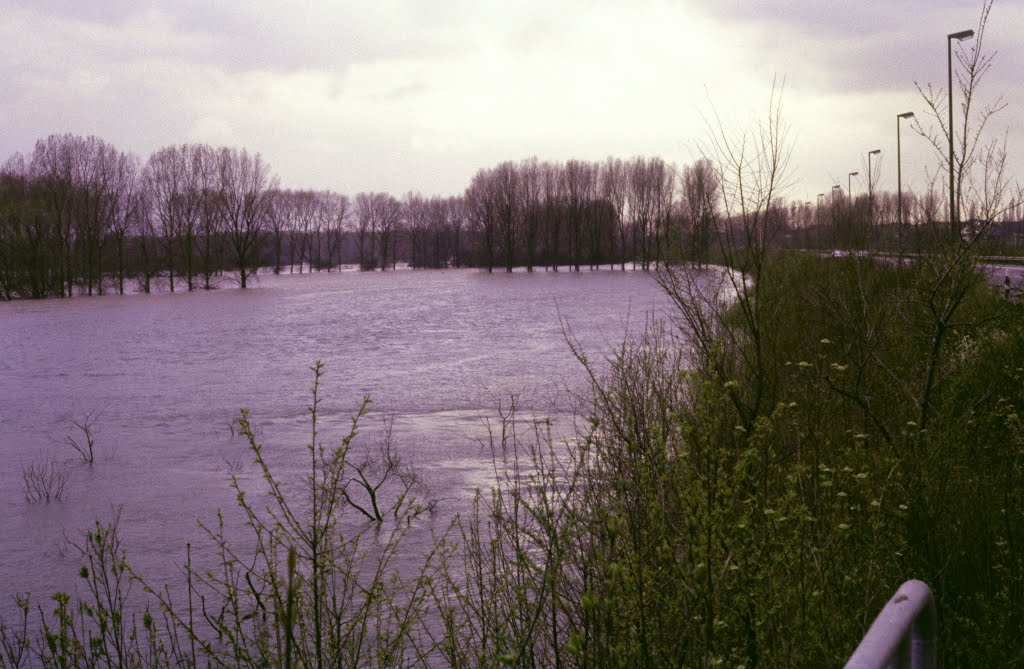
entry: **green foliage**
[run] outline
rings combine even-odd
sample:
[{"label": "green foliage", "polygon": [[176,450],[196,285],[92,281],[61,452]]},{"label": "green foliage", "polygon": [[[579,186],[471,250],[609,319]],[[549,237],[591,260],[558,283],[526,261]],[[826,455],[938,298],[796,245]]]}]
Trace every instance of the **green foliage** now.
[{"label": "green foliage", "polygon": [[[886,599],[901,581],[915,576],[933,585],[939,602],[943,655],[952,666],[995,666],[1021,659],[1021,557],[1021,458],[1018,416],[1023,404],[1019,367],[1024,339],[1022,306],[1001,301],[976,268],[976,259],[960,248],[933,254],[903,269],[858,257],[825,260],[797,255],[770,257],[760,269],[758,291],[741,292],[722,314],[720,330],[687,329],[684,339],[713,332],[721,337],[692,345],[687,402],[671,401],[666,393],[647,395],[645,416],[678,414],[674,421],[644,419],[632,434],[662,435],[672,495],[657,492],[659,512],[632,516],[648,535],[655,528],[685,545],[688,561],[678,560],[680,592],[690,590],[702,604],[694,615],[681,598],[668,609],[680,620],[693,620],[693,626],[677,624],[673,631],[693,645],[665,661],[707,666],[719,660],[751,666],[824,666],[838,664],[849,654]],[[659,487],[638,481],[617,495],[618,500],[655,493]],[[672,499],[684,500],[680,525],[672,525]],[[637,439],[620,434],[617,447],[629,451]],[[647,378],[667,375],[648,365],[639,374]],[[630,461],[619,459],[617,471],[628,478]],[[626,395],[630,413],[636,414],[637,397]],[[650,551],[656,540],[634,544]],[[687,343],[662,342],[663,350]]]},{"label": "green foliage", "polygon": [[493,441],[498,487],[477,500],[476,513],[462,531],[462,570],[449,575],[442,607],[448,629],[446,659],[455,666],[836,666],[845,661],[891,593],[907,578],[922,578],[936,590],[941,620],[941,655],[948,666],[1010,666],[1022,659],[1022,465],[1020,417],[1024,408],[1024,308],[1000,300],[975,268],[976,259],[959,248],[901,268],[857,257],[824,260],[800,255],[768,257],[759,268],[759,287],[735,292],[714,324],[683,318],[680,333],[656,324],[616,353],[606,374],[593,369],[593,411],[576,441],[558,446],[540,432],[529,439]]}]

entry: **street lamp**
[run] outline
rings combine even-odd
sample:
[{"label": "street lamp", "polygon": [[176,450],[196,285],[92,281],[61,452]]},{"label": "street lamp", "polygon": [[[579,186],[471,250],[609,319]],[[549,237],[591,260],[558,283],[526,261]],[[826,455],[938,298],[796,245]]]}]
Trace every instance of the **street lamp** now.
[{"label": "street lamp", "polygon": [[877,155],[881,153],[881,149],[876,149],[868,152],[868,185],[869,199],[872,192],[871,169],[871,158],[873,155]]},{"label": "street lamp", "polygon": [[974,30],[964,30],[947,35],[947,46],[949,105],[949,198],[951,232],[955,240],[959,231],[957,223],[958,214],[954,191],[954,149],[952,71],[952,40],[963,41],[970,39],[974,36]]},{"label": "street lamp", "polygon": [[[811,201],[805,201],[803,214],[801,217],[803,220],[801,227],[803,231],[803,243],[805,247],[809,236],[810,220],[810,213]],[[800,241],[798,237],[797,241]]]},{"label": "street lamp", "polygon": [[868,215],[867,230],[865,234],[865,243],[867,243],[867,236],[871,234],[872,229],[874,225],[873,214],[873,195],[871,171],[871,159],[873,155],[877,155],[881,153],[881,149],[876,149],[868,152],[867,156],[868,174],[867,176],[868,180],[867,186],[868,194]]},{"label": "street lamp", "polygon": [[836,241],[837,233],[836,235],[835,204],[836,200],[835,195],[836,190],[839,190],[841,198],[842,193],[841,186],[842,185],[836,184],[832,186],[832,196],[831,217],[832,223],[831,227],[832,239],[832,248],[836,249]]},{"label": "street lamp", "polygon": [[818,235],[820,240],[821,212],[821,204],[822,198],[826,195],[824,193],[817,194],[816,210],[815,219],[816,235]]},{"label": "street lamp", "polygon": [[904,222],[902,200],[901,165],[901,155],[900,120],[914,118],[914,112],[906,112],[897,115],[897,161],[898,183],[898,251],[900,264],[902,264],[903,246],[903,232]]},{"label": "street lamp", "polygon": [[860,171],[855,171],[848,174],[848,195],[852,203],[852,176],[858,176]]}]

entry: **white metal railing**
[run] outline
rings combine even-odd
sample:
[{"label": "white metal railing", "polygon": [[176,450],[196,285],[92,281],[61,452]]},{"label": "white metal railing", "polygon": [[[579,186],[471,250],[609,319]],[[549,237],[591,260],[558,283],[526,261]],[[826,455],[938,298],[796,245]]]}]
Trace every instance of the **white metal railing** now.
[{"label": "white metal railing", "polygon": [[883,608],[846,664],[846,669],[935,669],[937,660],[937,620],[935,603],[929,586],[918,579],[904,582]]}]

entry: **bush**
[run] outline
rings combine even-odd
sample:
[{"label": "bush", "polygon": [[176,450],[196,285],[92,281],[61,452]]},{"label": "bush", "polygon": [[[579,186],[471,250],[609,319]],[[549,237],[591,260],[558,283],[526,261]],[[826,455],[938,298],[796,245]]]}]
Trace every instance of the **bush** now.
[{"label": "bush", "polygon": [[39,503],[62,502],[66,487],[70,479],[70,471],[66,464],[53,456],[49,456],[36,459],[22,468],[22,480],[24,493],[26,501],[31,504]]}]

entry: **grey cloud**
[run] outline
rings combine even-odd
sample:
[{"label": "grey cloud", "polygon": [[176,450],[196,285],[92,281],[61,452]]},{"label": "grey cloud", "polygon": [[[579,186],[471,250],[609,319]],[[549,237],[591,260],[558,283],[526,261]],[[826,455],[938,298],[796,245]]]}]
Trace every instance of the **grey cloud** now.
[{"label": "grey cloud", "polygon": [[[7,5],[48,15],[58,20],[86,23],[121,31],[154,15],[164,18],[168,34],[154,35],[158,43],[168,46],[165,54],[187,62],[216,65],[233,72],[257,69],[284,71],[305,69],[342,68],[352,62],[452,55],[473,47],[480,36],[514,41],[522,34],[520,27],[545,15],[539,7],[503,5],[458,0],[451,2],[404,2],[400,0],[376,0],[372,2],[328,2],[282,3],[270,0],[230,3],[212,3],[207,0],[132,2],[125,0],[99,0],[90,3],[73,0],[0,0],[0,7]],[[154,49],[138,46],[144,56]]]},{"label": "grey cloud", "polygon": [[912,24],[925,24],[930,16],[960,14],[974,21],[981,6],[977,0],[912,0],[864,2],[850,2],[846,0],[754,0],[694,0],[693,5],[701,7],[707,15],[728,21],[751,22],[788,33],[797,31],[818,39],[868,36],[876,33],[910,28]]},{"label": "grey cloud", "polygon": [[[786,2],[715,2],[711,0],[696,0],[707,15],[755,36],[752,43],[741,45],[750,55],[751,67],[771,68],[808,88],[835,93],[860,93],[882,91],[914,90],[914,81],[940,83],[945,80],[945,35],[950,31],[976,27],[981,7],[978,1],[931,2],[921,1],[851,3],[839,0],[820,2],[809,0],[790,0]],[[1014,26],[1020,15],[1017,7],[995,5],[986,36],[986,51],[998,50],[1016,39]],[[993,71],[993,78],[1008,81],[1007,74],[1015,71],[1011,64],[1000,64],[1001,75]]]},{"label": "grey cloud", "polygon": [[[699,81],[713,86],[721,79],[769,82],[773,74],[785,75],[798,100],[816,96],[844,101],[826,108],[839,118],[803,119],[805,126],[822,125],[841,135],[856,120],[888,130],[892,111],[864,103],[877,91],[889,98],[914,100],[913,81],[945,83],[944,34],[976,24],[981,0],[938,3],[915,0],[851,4],[835,1],[735,2],[684,0],[520,0],[365,0],[281,3],[262,0],[229,3],[206,0],[0,0],[0,88],[5,94],[0,109],[0,159],[50,131],[92,132],[142,152],[194,137],[216,142],[219,129],[270,158],[300,186],[338,170],[352,184],[382,179],[374,188],[406,188],[406,178],[457,186],[468,169],[526,151],[543,155],[645,151],[673,153],[674,130],[654,132],[658,122],[645,120],[646,105],[619,104],[614,93],[600,109],[559,98],[561,87],[531,89],[535,77],[515,67],[533,56],[572,58],[580,74],[598,82],[605,73],[628,79],[609,59],[635,56],[647,79],[664,81],[668,91],[678,75],[694,86],[692,105],[704,100]],[[1015,32],[1024,20],[1024,8],[1004,1],[994,7],[988,45],[1000,51],[984,95],[1006,88],[1018,97],[1022,53]],[[328,110],[302,119],[302,108],[264,104],[275,84],[292,90]],[[706,28],[728,55],[705,57],[688,49],[687,17]],[[643,33],[650,25],[619,20],[636,16],[682,18],[655,50]],[[398,176],[388,158],[412,151],[433,168]],[[509,130],[503,107],[517,108],[530,130]],[[473,135],[460,122],[431,124],[431,118],[458,119],[470,119]],[[480,72],[468,65],[478,62],[513,71]],[[581,121],[604,115],[596,130],[581,128]],[[482,97],[478,91],[480,81],[499,82]],[[461,88],[453,76],[477,77]],[[311,147],[303,144],[313,133],[321,133]],[[337,143],[338,151],[327,151],[321,142]],[[458,102],[437,97],[454,91]],[[622,113],[608,116],[608,106]]]}]

